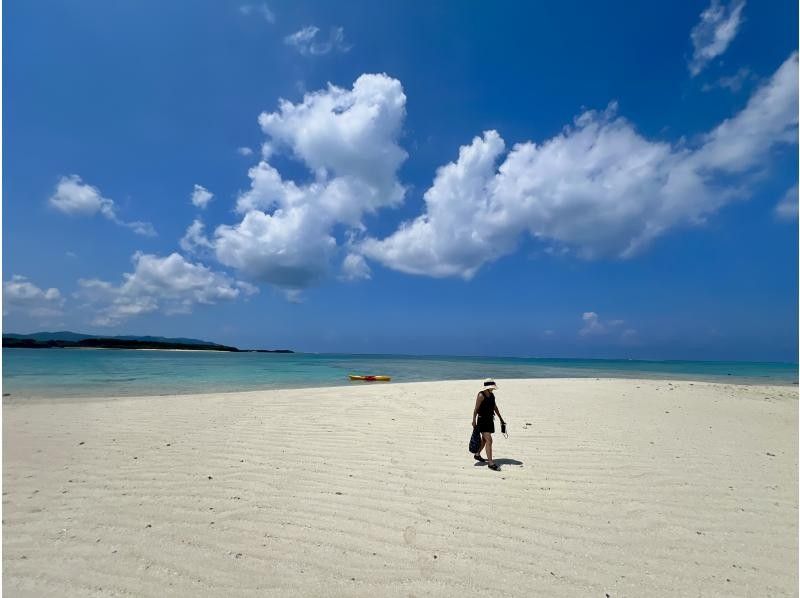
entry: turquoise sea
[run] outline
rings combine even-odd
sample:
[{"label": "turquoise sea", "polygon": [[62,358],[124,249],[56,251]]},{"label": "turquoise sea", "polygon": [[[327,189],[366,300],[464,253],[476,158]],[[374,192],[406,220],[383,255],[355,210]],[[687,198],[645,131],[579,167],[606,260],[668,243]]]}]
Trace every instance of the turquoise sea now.
[{"label": "turquoise sea", "polygon": [[500,357],[463,357],[295,353],[290,354],[68,349],[3,349],[3,393],[16,397],[85,397],[180,394],[300,387],[349,385],[348,374],[379,374],[392,376],[393,382],[495,378],[603,377],[704,380],[737,383],[796,384],[798,380],[798,364],[777,363],[554,359]]}]

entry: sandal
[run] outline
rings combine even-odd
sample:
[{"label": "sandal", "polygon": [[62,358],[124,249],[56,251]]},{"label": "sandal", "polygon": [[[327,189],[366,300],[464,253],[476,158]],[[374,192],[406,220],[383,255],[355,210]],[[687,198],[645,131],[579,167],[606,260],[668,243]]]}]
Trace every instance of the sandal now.
[{"label": "sandal", "polygon": [[473,456],[475,460],[479,461],[480,462],[484,462],[486,461],[483,457],[478,454],[474,454]]},{"label": "sandal", "polygon": [[495,463],[493,463],[488,465],[488,468],[493,470],[496,471],[500,471],[500,466]]}]

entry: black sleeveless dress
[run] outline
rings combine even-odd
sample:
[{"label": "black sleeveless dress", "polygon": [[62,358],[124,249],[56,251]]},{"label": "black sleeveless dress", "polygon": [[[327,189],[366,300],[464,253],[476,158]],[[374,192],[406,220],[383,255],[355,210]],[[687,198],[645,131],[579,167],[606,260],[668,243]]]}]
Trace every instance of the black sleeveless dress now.
[{"label": "black sleeveless dress", "polygon": [[483,397],[484,397],[478,409],[477,426],[480,432],[485,432],[494,433],[494,416],[495,398],[492,392],[482,391]]}]

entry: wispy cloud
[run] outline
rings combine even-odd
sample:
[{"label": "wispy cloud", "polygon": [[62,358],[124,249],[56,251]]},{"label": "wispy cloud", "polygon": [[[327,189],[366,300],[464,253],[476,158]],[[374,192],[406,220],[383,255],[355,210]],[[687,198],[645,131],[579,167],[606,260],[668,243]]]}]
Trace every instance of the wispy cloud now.
[{"label": "wispy cloud", "polygon": [[608,320],[602,320],[596,312],[586,312],[582,314],[583,327],[578,332],[579,336],[589,339],[593,337],[602,337],[607,341],[612,341],[615,339],[626,344],[634,344],[638,342],[638,333],[635,329],[625,326],[625,321],[620,319]]},{"label": "wispy cloud", "polygon": [[582,319],[585,325],[579,331],[579,336],[594,336],[607,334],[613,330],[616,330],[625,323],[623,320],[613,320],[605,322],[600,319],[599,315],[595,312],[586,312],[582,314]]},{"label": "wispy cloud", "polygon": [[349,281],[353,281],[363,279],[371,279],[371,271],[364,258],[359,254],[353,254],[351,253],[346,256],[342,264],[342,270],[341,279]]},{"label": "wispy cloud", "polygon": [[758,78],[748,67],[742,67],[734,75],[720,77],[716,82],[703,84],[702,91],[710,91],[716,88],[726,89],[734,93],[738,93],[748,81],[753,81]]},{"label": "wispy cloud", "polygon": [[638,343],[639,339],[639,335],[636,329],[627,329],[622,332],[620,339],[624,342],[630,344],[634,344]]},{"label": "wispy cloud", "polygon": [[205,226],[200,219],[195,219],[186,231],[179,243],[181,248],[185,251],[189,253],[197,252],[203,249],[211,249],[214,247],[205,234]]},{"label": "wispy cloud", "polygon": [[734,0],[727,5],[722,5],[719,0],[712,0],[711,5],[700,14],[700,22],[692,29],[691,36],[694,52],[689,64],[689,69],[692,76],[698,75],[708,63],[725,52],[737,33],[742,21],[741,15],[745,4],[744,0]]},{"label": "wispy cloud", "polygon": [[131,229],[137,234],[145,236],[155,236],[156,232],[151,223],[138,221],[123,221],[118,217],[114,201],[104,197],[97,188],[83,182],[79,175],[70,175],[61,178],[54,193],[48,201],[51,206],[63,213],[73,216],[93,216],[98,213],[114,223]]},{"label": "wispy cloud", "polygon": [[240,6],[239,9],[240,13],[246,16],[254,15],[259,16],[271,24],[275,24],[276,18],[275,14],[266,3],[256,5],[252,4],[245,4]]},{"label": "wispy cloud", "polygon": [[796,184],[789,189],[788,189],[779,203],[775,206],[775,213],[779,218],[787,220],[793,220],[798,218],[798,185]]},{"label": "wispy cloud", "polygon": [[249,147],[242,146],[242,147],[237,148],[237,153],[242,156],[249,156],[253,154],[253,150]]},{"label": "wispy cloud", "polygon": [[343,27],[335,27],[331,28],[329,38],[324,41],[318,38],[317,35],[320,31],[318,27],[310,25],[284,38],[284,42],[288,45],[294,47],[301,55],[308,56],[324,55],[334,51],[344,53],[348,52],[352,47],[345,42]]}]

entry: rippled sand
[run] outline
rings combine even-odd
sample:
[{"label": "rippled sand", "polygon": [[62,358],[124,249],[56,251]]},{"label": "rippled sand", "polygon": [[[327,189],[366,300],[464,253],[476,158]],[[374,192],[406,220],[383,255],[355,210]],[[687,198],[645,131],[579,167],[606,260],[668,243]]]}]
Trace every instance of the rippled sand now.
[{"label": "rippled sand", "polygon": [[341,388],[83,401],[5,401],[3,417],[3,589],[7,596],[602,596],[793,596],[798,593],[797,387],[741,386],[659,380],[499,380],[498,405],[511,426],[508,440],[495,434],[495,455],[503,470],[497,474],[474,462],[467,450],[476,382],[359,385]]}]

